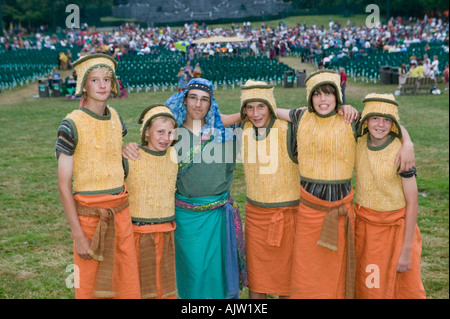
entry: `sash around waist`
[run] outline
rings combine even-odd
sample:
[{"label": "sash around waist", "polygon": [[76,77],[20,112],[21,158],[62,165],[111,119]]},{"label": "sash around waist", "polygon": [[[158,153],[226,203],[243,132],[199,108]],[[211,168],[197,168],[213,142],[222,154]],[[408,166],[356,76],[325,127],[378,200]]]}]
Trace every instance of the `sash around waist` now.
[{"label": "sash around waist", "polygon": [[339,223],[339,218],[344,216],[345,220],[344,226],[345,234],[344,241],[345,239],[344,248],[346,245],[346,299],[354,299],[354,292],[356,265],[354,234],[352,218],[353,208],[351,205],[354,192],[352,188],[351,192],[343,200],[335,202],[327,202],[307,193],[303,187],[301,187],[301,205],[306,206],[315,211],[313,212],[323,212],[324,216],[317,245],[329,249],[334,252],[338,252],[338,241],[339,237],[338,233]]},{"label": "sash around waist", "polygon": [[245,211],[246,213],[246,218],[253,221],[253,223],[268,223],[266,243],[271,246],[280,247],[282,238],[283,237],[285,225],[290,225],[290,221],[293,220],[293,215],[298,209],[298,205],[281,207],[265,207],[257,206],[247,200]]},{"label": "sash around waist", "polygon": [[93,294],[94,297],[105,298],[111,298],[115,296],[112,283],[113,279],[113,272],[116,230],[115,227],[115,215],[126,211],[128,215],[128,193],[125,191],[119,195],[105,195],[87,196],[78,194],[74,196],[78,216],[83,217],[98,217],[98,223],[94,234],[91,240],[91,244],[88,253],[94,260],[100,262],[98,268],[95,281],[95,288]]},{"label": "sash around waist", "polygon": [[229,191],[228,191],[216,196],[197,197],[189,198],[175,192],[175,207],[193,211],[203,211],[212,210],[220,207],[228,203],[233,201],[230,195]]}]

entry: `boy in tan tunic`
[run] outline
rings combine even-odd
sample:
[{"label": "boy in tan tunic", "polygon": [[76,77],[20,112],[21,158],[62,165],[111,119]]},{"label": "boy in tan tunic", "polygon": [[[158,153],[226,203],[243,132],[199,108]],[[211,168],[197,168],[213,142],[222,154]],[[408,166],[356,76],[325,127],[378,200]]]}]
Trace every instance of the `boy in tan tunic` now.
[{"label": "boy in tan tunic", "polygon": [[365,107],[362,115],[361,126],[358,131],[357,154],[355,165],[356,187],[356,197],[355,210],[356,214],[355,237],[357,267],[355,297],[363,299],[414,299],[425,298],[425,293],[421,278],[421,237],[419,229],[416,223],[418,212],[418,194],[415,168],[405,173],[397,174],[398,167],[391,164],[402,144],[400,140],[402,134],[399,123],[398,104],[392,94],[368,94],[365,99]]},{"label": "boy in tan tunic", "polygon": [[264,82],[249,80],[241,88],[241,119],[247,117],[249,121],[241,124],[243,130],[241,151],[246,183],[247,194],[246,198],[245,231],[247,266],[249,285],[249,298],[254,299],[267,298],[267,293],[275,294],[283,298],[289,298],[290,289],[294,235],[294,214],[297,210],[300,197],[300,182],[298,174],[297,161],[292,150],[293,129],[291,123],[277,118],[276,111],[276,103],[273,93],[273,87]]},{"label": "boy in tan tunic", "polygon": [[127,131],[118,113],[106,104],[111,92],[118,93],[118,87],[114,71],[118,63],[112,58],[101,53],[83,57],[72,63],[78,75],[76,94],[82,96],[82,107],[72,112],[63,120],[59,129],[56,147],[58,162],[58,187],[63,207],[71,228],[75,252],[74,257],[75,271],[78,272],[79,282],[75,282],[75,298],[140,298],[139,280],[136,256],[128,206],[128,193],[124,185],[124,176],[121,157],[122,137]]}]

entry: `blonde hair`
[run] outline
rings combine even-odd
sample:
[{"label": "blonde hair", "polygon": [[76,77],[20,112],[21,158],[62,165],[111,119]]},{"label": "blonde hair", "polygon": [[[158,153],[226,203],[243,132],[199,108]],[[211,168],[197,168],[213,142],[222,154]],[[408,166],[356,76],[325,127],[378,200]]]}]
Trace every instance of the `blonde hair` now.
[{"label": "blonde hair", "polygon": [[162,122],[168,122],[169,120],[174,127],[175,129],[176,125],[176,121],[172,117],[165,115],[161,115],[152,119],[148,125],[147,125],[145,129],[150,129],[152,125],[153,125],[155,121],[160,119],[164,121]]}]

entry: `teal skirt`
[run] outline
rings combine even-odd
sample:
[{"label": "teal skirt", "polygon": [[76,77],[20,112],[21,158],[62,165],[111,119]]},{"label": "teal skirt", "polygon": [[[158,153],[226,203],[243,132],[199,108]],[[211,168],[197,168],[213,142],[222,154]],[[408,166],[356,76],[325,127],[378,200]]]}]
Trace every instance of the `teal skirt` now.
[{"label": "teal skirt", "polygon": [[176,194],[175,218],[177,226],[175,232],[176,275],[177,283],[178,297],[184,299],[219,299],[238,298],[239,292],[239,267],[235,223],[232,205],[229,200],[229,193],[227,192],[218,196],[189,198]]}]

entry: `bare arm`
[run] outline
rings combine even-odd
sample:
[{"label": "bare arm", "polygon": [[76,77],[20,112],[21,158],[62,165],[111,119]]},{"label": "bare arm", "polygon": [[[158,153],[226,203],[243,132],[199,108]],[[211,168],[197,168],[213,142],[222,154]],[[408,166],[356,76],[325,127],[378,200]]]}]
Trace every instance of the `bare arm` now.
[{"label": "bare arm", "polygon": [[224,128],[225,127],[227,127],[236,123],[238,122],[245,121],[240,118],[240,113],[235,113],[233,114],[221,114],[220,113]]},{"label": "bare arm", "polygon": [[73,167],[73,156],[69,156],[61,153],[58,160],[58,189],[65,214],[70,226],[75,247],[78,254],[81,258],[87,259],[91,259],[91,257],[88,253],[90,246],[90,239],[85,235],[80,223],[76,210],[75,203],[72,193],[72,187],[71,183]]},{"label": "bare arm", "polygon": [[122,150],[122,156],[124,157],[122,158],[135,160],[140,158],[139,147],[138,143],[132,142],[125,145]]},{"label": "bare arm", "polygon": [[291,120],[289,114],[291,110],[292,109],[287,109],[277,108],[277,117],[280,119],[285,120],[291,122]]},{"label": "bare arm", "polygon": [[402,139],[401,137],[402,142],[402,146],[397,154],[395,161],[393,165],[397,166],[400,160],[400,166],[398,172],[399,173],[407,172],[412,169],[415,165],[415,161],[414,146],[408,133],[406,129],[401,125]]},{"label": "bare arm", "polygon": [[402,272],[406,271],[410,269],[411,259],[411,251],[412,247],[413,239],[415,232],[416,225],[418,213],[418,192],[416,180],[415,176],[408,178],[402,178],[402,182],[406,203],[405,226],[405,230],[403,243],[397,266],[397,271]]}]

